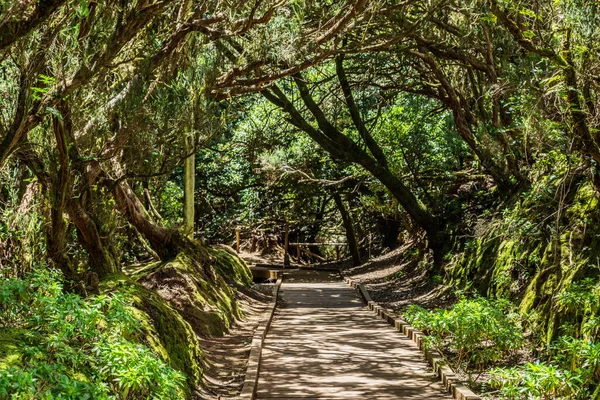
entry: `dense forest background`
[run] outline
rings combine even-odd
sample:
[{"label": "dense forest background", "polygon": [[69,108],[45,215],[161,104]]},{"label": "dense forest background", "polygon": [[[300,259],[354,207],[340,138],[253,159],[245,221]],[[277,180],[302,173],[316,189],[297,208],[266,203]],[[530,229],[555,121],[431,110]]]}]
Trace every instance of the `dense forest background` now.
[{"label": "dense forest background", "polygon": [[[236,226],[248,242],[282,241],[287,219],[291,240],[301,242],[347,242],[354,265],[405,243],[431,283],[514,304],[537,355],[569,354],[573,374],[580,373],[579,396],[598,396],[600,357],[590,355],[599,336],[600,215],[598,209],[600,182],[600,14],[597,0],[490,0],[322,1],[300,0],[213,1],[184,0],[94,1],[80,0],[18,1],[0,0],[0,319],[0,397],[20,390],[24,399],[42,393],[121,393],[122,398],[188,396],[202,381],[202,352],[195,335],[221,335],[242,312],[236,303],[251,281],[243,262],[218,244],[233,244]],[[129,375],[116,364],[97,369],[116,357],[125,357],[163,385]],[[184,301],[170,303],[160,288],[165,285],[183,285],[190,294]],[[334,254],[334,248],[312,248],[323,256]]]}]

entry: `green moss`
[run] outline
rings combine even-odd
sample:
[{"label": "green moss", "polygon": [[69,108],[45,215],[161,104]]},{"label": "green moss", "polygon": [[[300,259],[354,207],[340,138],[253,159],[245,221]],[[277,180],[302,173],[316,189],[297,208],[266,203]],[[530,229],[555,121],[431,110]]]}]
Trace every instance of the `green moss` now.
[{"label": "green moss", "polygon": [[235,253],[232,249],[225,246],[218,246],[210,249],[209,251],[216,259],[216,263],[215,267],[220,275],[245,286],[249,287],[252,283],[252,275],[250,270],[244,261],[238,256]]},{"label": "green moss", "polygon": [[512,273],[517,256],[517,254],[522,248],[516,240],[508,240],[502,242],[499,246],[497,255],[492,270],[492,284],[489,288],[489,295],[495,294],[494,295],[499,298],[510,298],[511,294],[514,290],[513,285]]},{"label": "green moss", "polygon": [[23,336],[25,332],[23,329],[13,328],[6,328],[4,329],[0,329],[0,370],[9,367],[18,367],[21,363],[21,353],[19,352],[18,343],[24,340]]},{"label": "green moss", "polygon": [[147,335],[152,337],[156,346],[159,341],[168,356],[167,360],[172,367],[184,373],[188,379],[189,386],[194,386],[199,383],[202,376],[202,369],[201,365],[203,354],[196,336],[190,324],[182,318],[180,314],[168,305],[164,300],[154,293],[138,285],[136,292],[136,305],[147,314],[154,329],[148,331]]},{"label": "green moss", "polygon": [[[556,201],[557,188],[561,181],[559,173],[548,174],[543,173],[533,179],[534,184],[531,189],[514,197],[504,208],[502,213],[487,221],[487,229],[479,236],[469,242],[462,253],[454,257],[451,267],[447,269],[448,280],[452,285],[465,288],[473,287],[486,296],[509,298],[519,305],[522,314],[540,314],[538,329],[543,342],[548,342],[561,332],[561,327],[566,323],[578,325],[582,322],[558,310],[555,303],[556,295],[576,281],[588,277],[598,277],[600,267],[600,198],[593,182],[582,177],[575,177],[571,192],[566,194],[561,202]],[[557,229],[560,235],[556,236]]]},{"label": "green moss", "polygon": [[537,284],[537,276],[530,283],[520,304],[520,310],[522,314],[529,313],[533,309],[535,300],[537,299],[535,288]]},{"label": "green moss", "polygon": [[159,261],[150,262],[145,264],[130,266],[124,269],[124,273],[131,278],[136,279],[140,277],[148,274],[154,271],[158,268],[160,268],[163,263]]},{"label": "green moss", "polygon": [[163,269],[171,269],[177,272],[177,279],[185,283],[189,302],[187,307],[177,307],[186,320],[190,322],[196,332],[203,336],[222,336],[228,329],[234,320],[242,316],[242,312],[237,303],[235,285],[251,286],[252,280],[251,273],[245,262],[236,255],[233,251],[224,246],[207,249],[210,256],[211,264],[210,269],[213,273],[207,273],[207,268],[199,266],[197,261],[192,257],[184,253],[180,254],[172,261],[164,265]]},{"label": "green moss", "polygon": [[197,337],[189,323],[163,299],[155,293],[145,288],[125,275],[118,273],[105,278],[100,285],[102,291],[110,291],[123,290],[128,291],[132,294],[142,328],[143,334],[142,341],[155,351],[159,356],[171,366],[186,375],[189,389],[193,389],[202,379],[202,370],[203,354]]},{"label": "green moss", "polygon": [[[169,262],[155,262],[127,269],[126,274],[118,273],[105,278],[100,285],[101,291],[130,291],[144,332],[142,340],[174,368],[184,373],[188,379],[188,385],[191,390],[201,381],[203,353],[197,337],[220,336],[227,332],[234,320],[242,316],[242,311],[238,305],[235,290],[236,285],[249,286],[253,283],[249,268],[231,249],[223,246],[213,248],[207,249],[208,257],[196,257],[193,249],[181,253]],[[147,288],[156,288],[155,292]]]},{"label": "green moss", "polygon": [[597,210],[598,204],[599,203],[598,194],[596,190],[591,182],[587,182],[581,185],[578,189],[572,206],[568,210],[568,216],[575,219],[584,220],[589,217],[590,213]]}]

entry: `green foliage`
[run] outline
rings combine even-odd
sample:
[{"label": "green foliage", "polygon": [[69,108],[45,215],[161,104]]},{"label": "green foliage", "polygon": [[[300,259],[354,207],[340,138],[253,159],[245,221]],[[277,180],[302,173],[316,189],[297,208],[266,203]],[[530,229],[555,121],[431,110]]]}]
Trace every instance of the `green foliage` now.
[{"label": "green foliage", "polygon": [[494,388],[499,389],[498,395],[504,399],[596,399],[600,394],[600,342],[591,342],[586,340],[569,337],[561,337],[548,348],[548,357],[551,361],[530,363],[520,367],[492,369],[490,383]]},{"label": "green foliage", "polygon": [[428,345],[443,350],[450,350],[456,356],[450,361],[454,368],[468,372],[474,368],[481,369],[501,359],[513,351],[520,349],[523,344],[523,336],[519,322],[512,305],[507,300],[491,300],[479,297],[472,299],[462,299],[449,310],[438,309],[434,311],[430,311],[415,305],[410,306],[403,312],[405,319],[416,328],[426,332]]},{"label": "green foliage", "polygon": [[167,225],[173,226],[182,223],[183,219],[182,203],[183,199],[183,189],[174,182],[172,181],[167,181],[161,193],[159,205],[161,216],[165,218]]},{"label": "green foliage", "polygon": [[465,158],[468,154],[466,145],[459,137],[453,128],[451,118],[449,113],[436,114],[432,112],[436,106],[436,102],[412,95],[405,94],[396,97],[394,103],[383,111],[380,125],[373,135],[381,141],[382,146],[389,155],[389,160],[394,164],[393,168],[396,173],[406,169],[419,176],[435,171],[443,175],[443,171],[450,171],[462,168],[458,159]]},{"label": "green foliage", "polygon": [[0,295],[2,310],[0,317],[0,333],[17,328],[23,329],[18,346],[20,354],[19,366],[7,366],[0,369],[0,397],[10,397],[14,399],[49,399],[53,398],[82,399],[143,399],[147,398],[172,399],[183,397],[184,376],[160,360],[145,346],[139,343],[140,325],[134,313],[129,295],[121,293],[106,294],[83,299],[77,295],[63,292],[60,282],[60,273],[43,269],[37,269],[25,278],[4,280],[0,284]]},{"label": "green foliage", "polygon": [[598,285],[597,279],[590,278],[586,278],[581,281],[574,282],[564,290],[556,295],[556,306],[559,311],[580,318],[574,327],[568,323],[562,326],[568,330],[570,325],[575,330],[575,334],[581,333],[584,339],[593,340],[598,339],[600,334],[600,325],[598,320],[600,312],[600,285]]},{"label": "green foliage", "polygon": [[135,307],[138,311],[138,316],[144,335],[144,342],[157,354],[173,368],[184,373],[187,379],[188,388],[194,386],[200,381],[202,373],[202,358],[203,354],[192,326],[166,301],[157,294],[136,282],[132,282],[122,274],[117,274],[102,281],[100,286],[103,291],[114,291],[131,290],[131,296]]}]

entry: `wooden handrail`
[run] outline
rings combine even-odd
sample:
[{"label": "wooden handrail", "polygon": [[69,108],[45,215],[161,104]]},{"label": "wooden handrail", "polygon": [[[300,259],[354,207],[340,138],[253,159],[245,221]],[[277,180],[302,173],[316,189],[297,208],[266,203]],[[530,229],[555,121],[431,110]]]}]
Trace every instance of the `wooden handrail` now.
[{"label": "wooden handrail", "polygon": [[345,243],[294,243],[290,242],[289,245],[292,246],[346,246],[349,244]]}]

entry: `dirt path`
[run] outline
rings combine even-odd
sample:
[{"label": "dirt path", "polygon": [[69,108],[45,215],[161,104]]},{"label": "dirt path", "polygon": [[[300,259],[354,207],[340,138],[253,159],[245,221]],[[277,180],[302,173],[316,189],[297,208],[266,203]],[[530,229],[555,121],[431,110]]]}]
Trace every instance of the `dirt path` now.
[{"label": "dirt path", "polygon": [[270,296],[262,293],[270,293],[272,287],[266,287],[261,290],[257,287],[253,290],[246,290],[245,294],[239,293],[238,303],[244,312],[244,318],[235,322],[235,323],[224,337],[198,338],[205,357],[204,384],[193,393],[192,399],[199,400],[232,399],[237,398],[243,386],[251,344],[255,330],[263,318]]},{"label": "dirt path", "polygon": [[376,319],[369,310],[365,308],[355,292],[334,275],[325,272],[311,271],[296,271],[287,274],[282,285],[282,306],[278,309],[265,343],[258,388],[258,399],[292,399],[296,398],[339,399],[450,399],[427,365],[418,349],[409,341],[384,322]]}]

